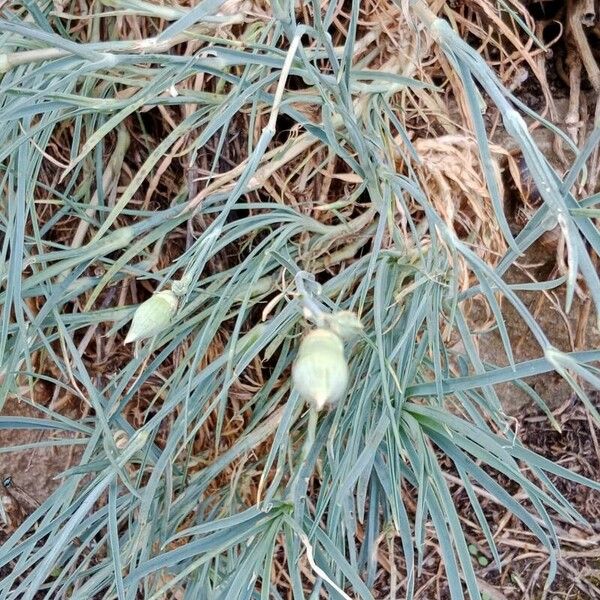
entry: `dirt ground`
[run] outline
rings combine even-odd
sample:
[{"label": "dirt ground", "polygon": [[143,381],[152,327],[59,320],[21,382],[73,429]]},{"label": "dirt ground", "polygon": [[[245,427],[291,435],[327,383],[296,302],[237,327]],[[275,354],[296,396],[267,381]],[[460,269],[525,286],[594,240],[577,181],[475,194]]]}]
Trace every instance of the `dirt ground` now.
[{"label": "dirt ground", "polygon": [[[63,432],[59,434],[51,434],[45,431],[37,430],[12,430],[2,429],[0,433],[0,447],[3,451],[0,455],[0,473],[4,478],[10,476],[15,485],[27,491],[32,497],[41,502],[53,492],[60,484],[59,476],[68,465],[74,464],[77,454],[76,447],[64,446],[12,452],[5,451],[11,447],[40,442],[50,439],[53,435],[62,439],[67,439],[67,435]],[[2,412],[2,416],[16,415],[24,417],[41,417],[40,412],[30,405],[11,399],[6,404]]]}]

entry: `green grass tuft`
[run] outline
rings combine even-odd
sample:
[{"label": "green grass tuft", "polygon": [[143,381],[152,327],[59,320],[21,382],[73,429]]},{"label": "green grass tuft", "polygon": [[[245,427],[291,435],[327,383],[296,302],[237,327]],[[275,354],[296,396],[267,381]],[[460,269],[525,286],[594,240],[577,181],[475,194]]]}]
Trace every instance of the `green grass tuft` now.
[{"label": "green grass tuft", "polygon": [[[319,598],[372,598],[380,548],[391,530],[400,544],[402,593],[411,599],[429,537],[438,540],[451,598],[482,598],[475,561],[453,495],[459,480],[487,543],[484,553],[501,563],[493,526],[480,503],[482,494],[513,513],[548,550],[550,582],[557,571],[557,517],[573,523],[583,520],[554,483],[554,475],[598,489],[600,485],[522,447],[493,386],[505,382],[529,391],[525,378],[557,370],[594,411],[581,379],[596,384],[599,350],[557,353],[520,292],[504,275],[549,227],[558,223],[567,247],[566,310],[583,286],[599,312],[600,282],[595,264],[599,247],[597,196],[576,199],[573,191],[599,138],[597,127],[561,179],[526,128],[521,105],[482,58],[446,20],[438,19],[422,1],[377,8],[405,31],[411,60],[392,53],[380,57],[357,0],[342,5],[278,1],[268,5],[207,0],[193,5],[122,0],[85,2],[27,2],[3,7],[0,25],[0,162],[0,404],[13,397],[40,409],[39,418],[0,417],[0,427],[51,431],[55,444],[73,443],[77,450],[58,487],[1,545],[0,565],[11,569],[0,583],[2,598],[168,598]],[[419,98],[437,102],[441,89],[417,67],[434,52],[461,89],[489,200],[487,208],[504,255],[493,259],[466,235],[458,234],[419,175],[423,164],[413,143]],[[290,369],[305,325],[301,292],[324,311],[353,310],[360,314],[365,330],[347,349],[351,375],[350,394],[331,411],[320,416],[310,451],[300,460],[309,415],[290,385]],[[510,232],[483,105],[500,118],[527,165],[544,201],[519,234]],[[170,327],[131,351],[122,344],[137,304],[181,278],[188,286]],[[474,297],[485,304],[505,350],[496,365],[483,362],[467,307]],[[508,302],[539,344],[539,357],[519,363],[503,315]],[[38,384],[44,381],[78,408],[70,412],[39,400]],[[293,282],[300,271],[316,276],[302,291]],[[528,283],[526,292],[541,296],[551,283]]]}]

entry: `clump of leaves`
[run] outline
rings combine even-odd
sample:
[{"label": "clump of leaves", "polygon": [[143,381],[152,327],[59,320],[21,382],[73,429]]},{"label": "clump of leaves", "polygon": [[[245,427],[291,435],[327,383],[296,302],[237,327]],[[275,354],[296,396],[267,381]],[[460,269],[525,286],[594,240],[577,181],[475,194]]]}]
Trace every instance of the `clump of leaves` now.
[{"label": "clump of leaves", "polygon": [[[596,128],[562,180],[538,149],[520,113],[532,115],[447,21],[421,1],[397,4],[257,2],[148,3],[141,0],[105,0],[90,4],[65,1],[4,6],[0,28],[2,77],[0,299],[0,398],[16,397],[39,408],[41,418],[1,417],[0,425],[53,432],[40,446],[73,444],[79,449],[56,490],[12,532],[0,549],[0,565],[12,567],[0,586],[6,598],[168,597],[269,598],[318,596],[371,598],[381,540],[391,531],[402,547],[403,564],[393,566],[392,591],[411,598],[431,531],[439,543],[451,598],[482,598],[475,568],[451,491],[447,462],[469,499],[491,555],[499,566],[501,558],[480,496],[506,507],[531,530],[550,555],[549,582],[557,571],[558,538],[553,518],[583,522],[552,480],[555,475],[599,489],[599,485],[524,448],[512,430],[493,386],[511,382],[544,403],[522,379],[555,370],[568,380],[592,412],[594,408],[579,381],[597,382],[598,351],[558,352],[520,297],[522,289],[540,294],[565,282],[567,310],[583,284],[598,310],[600,285],[594,264],[600,240],[590,209],[599,197],[576,198],[572,192],[600,135]],[[326,314],[353,310],[364,326],[348,347],[350,393],[314,423],[314,439],[306,446],[308,411],[290,385],[290,371],[304,326],[303,311],[308,300]],[[485,212],[447,192],[443,175],[428,189],[424,163],[411,139],[433,120],[443,91],[432,80],[442,69],[462,94],[470,161],[465,196],[485,185]],[[483,109],[499,116],[525,159],[544,202],[518,235],[512,235],[506,216]],[[566,243],[569,267],[565,278],[517,286],[505,282],[506,271],[550,227],[559,224]],[[137,338],[135,348],[123,345],[126,327],[141,302],[177,281],[185,281],[174,312],[149,339]],[[466,307],[474,297],[486,303],[505,350],[497,365],[483,363]],[[539,359],[516,362],[500,301],[512,304],[540,346]],[[80,407],[76,415],[36,400],[36,384],[42,380]],[[466,231],[445,208],[453,201],[469,211]],[[499,260],[477,246],[478,231],[504,253]],[[523,23],[515,9],[502,2],[515,39]],[[298,288],[305,271],[315,275]],[[421,69],[432,55],[436,66]],[[406,504],[411,489],[417,503]]]}]

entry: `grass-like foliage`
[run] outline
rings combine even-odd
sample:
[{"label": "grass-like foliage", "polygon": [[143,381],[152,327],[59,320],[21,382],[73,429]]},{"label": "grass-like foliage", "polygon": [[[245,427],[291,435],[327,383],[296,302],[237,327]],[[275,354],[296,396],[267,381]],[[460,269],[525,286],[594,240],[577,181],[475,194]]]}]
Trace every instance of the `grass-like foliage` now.
[{"label": "grass-like foliage", "polygon": [[[0,550],[0,566],[11,567],[0,583],[1,598],[213,598],[372,598],[381,552],[394,545],[401,560],[391,567],[391,597],[413,597],[427,539],[437,540],[451,598],[481,598],[480,586],[453,494],[462,487],[495,561],[501,562],[482,497],[508,508],[548,550],[550,582],[556,571],[558,540],[553,522],[583,520],[555,486],[557,476],[600,489],[597,484],[524,448],[496,393],[496,384],[511,384],[544,403],[522,379],[557,370],[593,412],[583,381],[595,385],[600,351],[560,352],[520,297],[564,285],[567,312],[576,293],[587,293],[598,311],[600,283],[594,261],[600,253],[600,235],[593,221],[598,197],[573,196],[600,136],[599,129],[571,155],[573,164],[562,179],[550,165],[529,132],[523,116],[551,125],[524,106],[461,33],[449,7],[434,15],[426,2],[261,2],[104,0],[90,2],[37,0],[4,5],[0,25],[0,208],[0,402],[15,398],[38,408],[40,417],[1,416],[0,427],[44,430],[39,446],[72,444],[75,449],[58,488],[7,537]],[[359,313],[365,330],[347,349],[351,375],[350,393],[335,407],[320,414],[310,451],[301,454],[310,415],[290,385],[290,368],[306,323],[301,309],[308,297],[326,312],[345,308]],[[498,147],[490,142],[490,115],[496,115],[524,159],[543,200],[518,234],[509,226],[498,176]],[[473,199],[474,213],[449,187],[429,185],[417,140],[453,133],[468,170],[475,164],[484,193]],[[566,247],[566,272],[556,280],[511,285],[504,276],[530,246],[557,223]],[[172,325],[153,339],[123,346],[127,325],[140,301],[182,279],[185,285]],[[474,300],[485,306],[505,352],[493,365],[479,357],[477,332],[468,311]],[[518,362],[503,315],[510,304],[539,344],[538,359]],[[451,85],[465,117],[460,125],[433,125]],[[528,38],[529,27],[509,2],[497,2],[512,36]],[[40,384],[53,391],[51,402],[39,398]]]}]

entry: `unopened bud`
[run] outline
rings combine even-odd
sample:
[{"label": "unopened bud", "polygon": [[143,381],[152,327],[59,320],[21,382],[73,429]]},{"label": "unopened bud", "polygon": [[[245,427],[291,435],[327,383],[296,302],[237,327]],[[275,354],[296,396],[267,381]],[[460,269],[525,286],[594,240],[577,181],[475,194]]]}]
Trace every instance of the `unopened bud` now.
[{"label": "unopened bud", "polygon": [[360,334],[363,329],[363,326],[358,316],[353,311],[344,310],[332,314],[328,316],[329,328],[342,339],[345,340],[349,340]]},{"label": "unopened bud", "polygon": [[292,372],[293,383],[300,396],[316,410],[320,410],[327,405],[333,405],[343,397],[346,391],[349,377],[348,366],[344,354],[343,341],[334,333],[326,329],[317,329],[312,331],[302,340]]},{"label": "unopened bud", "polygon": [[154,295],[139,306],[134,314],[130,328],[124,343],[126,344],[155,336],[164,330],[169,326],[178,306],[178,300],[175,294],[170,290],[164,290],[154,294]]}]

